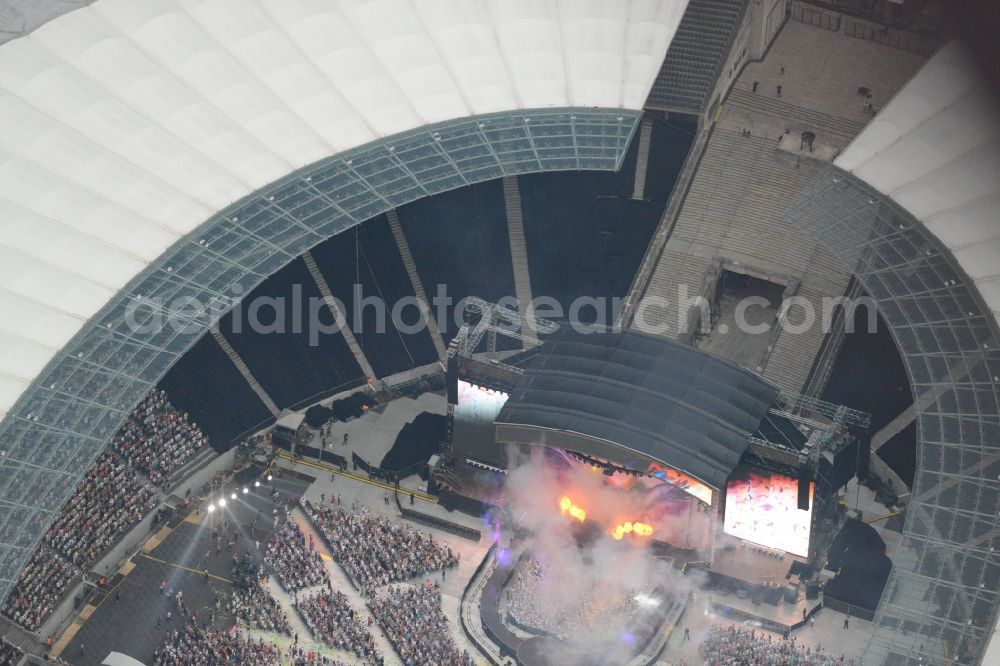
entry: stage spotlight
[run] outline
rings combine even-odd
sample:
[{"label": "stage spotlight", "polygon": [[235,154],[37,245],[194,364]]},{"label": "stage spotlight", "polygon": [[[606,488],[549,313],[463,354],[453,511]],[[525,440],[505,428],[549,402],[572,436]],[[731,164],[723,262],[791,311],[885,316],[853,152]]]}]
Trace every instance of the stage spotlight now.
[{"label": "stage spotlight", "polygon": [[222,508],[226,506],[226,502],[224,498],[223,498],[218,501],[218,504],[221,509]]},{"label": "stage spotlight", "polygon": [[256,487],[260,487],[260,482],[256,480],[254,486]]},{"label": "stage spotlight", "polygon": [[245,486],[242,490],[243,494],[247,494],[249,491],[250,490],[246,487]]},{"label": "stage spotlight", "polygon": [[237,498],[237,494],[234,492],[232,492],[230,497],[232,500],[236,500]]},{"label": "stage spotlight", "polygon": [[213,504],[209,504],[207,511],[210,513],[214,512],[215,508],[215,505]]}]

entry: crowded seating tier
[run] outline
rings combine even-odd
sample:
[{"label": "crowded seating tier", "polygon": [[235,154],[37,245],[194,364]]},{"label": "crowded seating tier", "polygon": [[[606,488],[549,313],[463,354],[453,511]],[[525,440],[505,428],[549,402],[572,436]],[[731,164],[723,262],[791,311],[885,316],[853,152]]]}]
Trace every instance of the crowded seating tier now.
[{"label": "crowded seating tier", "polygon": [[351,608],[348,598],[341,591],[327,591],[313,594],[297,601],[296,608],[315,639],[333,648],[350,652],[359,658],[373,664],[381,663],[382,658],[375,646],[373,637],[357,612]]},{"label": "crowded seating tier", "polygon": [[698,648],[707,666],[744,666],[750,664],[757,666],[784,666],[788,664],[799,666],[848,666],[843,654],[836,656],[799,644],[795,641],[781,639],[763,631],[749,627],[714,625],[709,629],[707,636]]},{"label": "crowded seating tier", "polygon": [[447,545],[435,542],[432,535],[425,534],[407,525],[399,524],[359,506],[351,508],[320,506],[302,499],[303,510],[322,537],[326,540],[333,558],[356,584],[364,595],[372,596],[380,586],[424,576],[430,573],[457,566],[459,558]]},{"label": "crowded seating tier", "polygon": [[319,553],[314,546],[312,536],[307,541],[302,531],[294,521],[288,519],[279,531],[274,534],[267,547],[265,561],[283,588],[290,593],[325,583],[327,578]]},{"label": "crowded seating tier", "polygon": [[441,607],[441,596],[439,586],[428,583],[419,587],[401,586],[390,588],[387,595],[373,600],[370,607],[376,621],[383,630],[404,664],[434,664],[438,666],[473,666],[474,662],[467,651],[462,651],[456,646]]}]

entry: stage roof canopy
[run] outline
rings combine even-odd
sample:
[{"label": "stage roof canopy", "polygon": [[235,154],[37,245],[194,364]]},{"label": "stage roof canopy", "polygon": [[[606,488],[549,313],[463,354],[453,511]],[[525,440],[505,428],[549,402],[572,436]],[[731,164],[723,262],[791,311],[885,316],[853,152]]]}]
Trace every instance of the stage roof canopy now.
[{"label": "stage roof canopy", "polygon": [[633,453],[649,460],[658,461],[718,488],[722,488],[746,448],[749,435],[757,429],[779,390],[761,377],[738,366],[682,344],[634,332],[583,334],[566,327],[549,337],[498,416],[497,436],[501,441],[568,446],[569,438],[548,436],[550,431],[563,431],[609,442],[623,450],[622,463]]}]

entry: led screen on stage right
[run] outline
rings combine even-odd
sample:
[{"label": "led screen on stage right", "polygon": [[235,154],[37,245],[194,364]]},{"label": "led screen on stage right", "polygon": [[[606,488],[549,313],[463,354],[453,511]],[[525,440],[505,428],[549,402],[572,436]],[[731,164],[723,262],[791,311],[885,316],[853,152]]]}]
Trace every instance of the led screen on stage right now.
[{"label": "led screen on stage right", "polygon": [[727,484],[724,524],[724,530],[727,534],[767,547],[802,556],[808,556],[813,500],[814,483],[810,483],[809,510],[798,510],[798,479],[788,476],[770,472],[749,471],[735,474]]}]

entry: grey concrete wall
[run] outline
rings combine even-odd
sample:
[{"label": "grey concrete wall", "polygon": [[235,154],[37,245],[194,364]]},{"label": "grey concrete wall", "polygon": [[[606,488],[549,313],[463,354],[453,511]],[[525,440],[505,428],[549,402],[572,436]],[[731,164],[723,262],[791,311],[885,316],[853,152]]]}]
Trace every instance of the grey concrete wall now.
[{"label": "grey concrete wall", "polygon": [[183,497],[190,488],[192,495],[206,483],[212,479],[218,473],[227,470],[231,468],[235,459],[236,447],[233,447],[226,452],[217,456],[209,461],[206,465],[189,476],[170,492],[172,496]]}]

